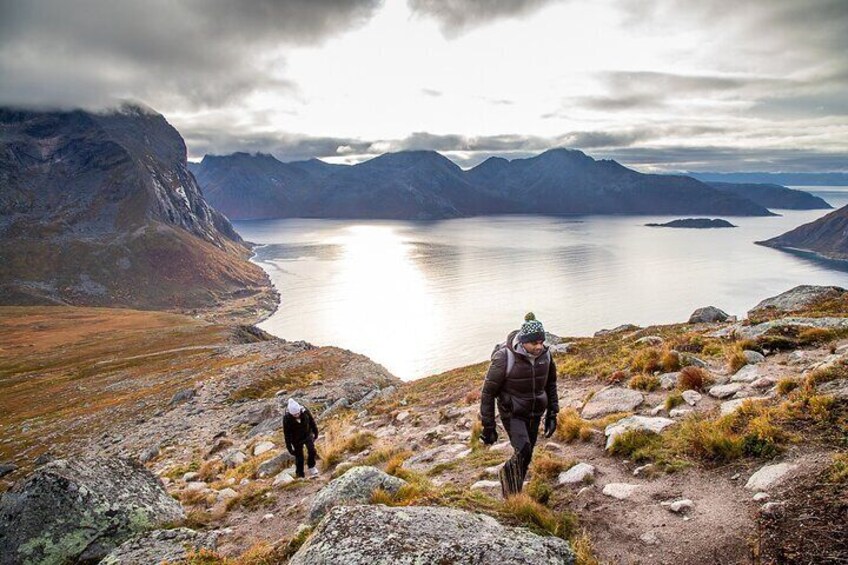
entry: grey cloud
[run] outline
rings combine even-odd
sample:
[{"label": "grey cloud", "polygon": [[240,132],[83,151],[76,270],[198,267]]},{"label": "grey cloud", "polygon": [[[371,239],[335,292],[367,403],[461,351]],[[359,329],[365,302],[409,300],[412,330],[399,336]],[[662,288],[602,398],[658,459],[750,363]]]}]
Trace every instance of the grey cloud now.
[{"label": "grey cloud", "polygon": [[414,13],[437,20],[444,35],[449,38],[453,38],[470,29],[481,26],[496,20],[527,15],[556,0],[408,0],[408,6]]},{"label": "grey cloud", "polygon": [[318,43],[330,34],[361,24],[380,6],[379,0],[339,1],[297,0],[293,1],[253,0],[235,3],[224,0],[149,0],[145,2],[115,2],[107,0],[0,0],[0,103],[92,107],[110,103],[114,98],[134,97],[159,107],[217,106],[240,98],[258,89],[292,89],[291,83],[273,76],[273,71],[284,67],[284,60],[270,60],[273,51],[285,46]]}]

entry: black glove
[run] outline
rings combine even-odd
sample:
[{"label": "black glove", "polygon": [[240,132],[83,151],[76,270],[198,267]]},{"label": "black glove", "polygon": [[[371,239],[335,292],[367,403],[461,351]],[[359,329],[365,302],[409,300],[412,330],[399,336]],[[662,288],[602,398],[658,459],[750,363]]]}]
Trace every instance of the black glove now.
[{"label": "black glove", "polygon": [[544,434],[546,438],[550,438],[554,433],[557,427],[557,413],[549,413],[546,418],[544,428]]},{"label": "black glove", "polygon": [[484,444],[488,445],[492,445],[497,441],[498,437],[497,431],[495,427],[484,427],[480,437]]}]

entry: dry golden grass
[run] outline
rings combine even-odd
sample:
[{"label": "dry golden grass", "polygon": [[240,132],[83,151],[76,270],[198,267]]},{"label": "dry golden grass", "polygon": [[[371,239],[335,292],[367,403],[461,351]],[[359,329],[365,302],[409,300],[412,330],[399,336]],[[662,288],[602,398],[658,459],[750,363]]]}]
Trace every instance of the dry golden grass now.
[{"label": "dry golden grass", "polygon": [[662,354],[658,348],[652,347],[640,350],[633,356],[630,367],[633,372],[646,373],[651,373],[658,371],[662,368],[661,362]]},{"label": "dry golden grass", "polygon": [[665,349],[662,354],[660,360],[660,366],[664,372],[671,372],[679,370],[681,366],[680,356],[677,352],[669,349]]},{"label": "dry golden grass", "polygon": [[551,480],[557,477],[559,473],[565,471],[574,465],[574,461],[563,459],[545,451],[539,451],[533,456],[530,468],[534,477],[538,476],[548,480]]},{"label": "dry golden grass", "polygon": [[575,565],[602,565],[595,555],[594,545],[587,531],[584,528],[580,533],[572,538],[572,548],[575,554]]},{"label": "dry golden grass", "polygon": [[667,396],[664,403],[664,406],[667,412],[671,410],[680,405],[684,404],[685,400],[679,391],[674,391]]},{"label": "dry golden grass", "polygon": [[657,376],[645,374],[638,374],[633,376],[628,383],[629,388],[635,389],[647,392],[650,392],[656,390],[660,387],[660,381]]},{"label": "dry golden grass", "polygon": [[568,539],[574,534],[577,526],[576,516],[569,512],[556,512],[538,502],[525,493],[510,496],[501,502],[498,514],[508,521],[514,521],[537,532],[550,534],[561,538]]},{"label": "dry golden grass", "polygon": [[702,392],[710,385],[711,381],[708,373],[703,369],[693,366],[687,366],[682,369],[678,377],[677,386],[680,391],[691,390]]},{"label": "dry golden grass", "polygon": [[327,471],[331,470],[342,461],[347,453],[353,454],[358,453],[371,446],[376,438],[371,432],[351,432],[352,428],[350,422],[354,416],[350,413],[346,413],[330,420],[323,426],[324,439],[316,447],[320,457],[320,463],[322,470]]},{"label": "dry golden grass", "polygon": [[747,361],[744,355],[742,345],[738,342],[726,346],[725,351],[725,356],[728,368],[731,373],[734,373],[747,364]]},{"label": "dry golden grass", "polygon": [[834,454],[828,474],[829,480],[835,483],[839,483],[848,482],[848,452]]},{"label": "dry golden grass", "polygon": [[800,386],[799,382],[789,377],[784,377],[778,381],[776,386],[778,395],[785,396]]}]

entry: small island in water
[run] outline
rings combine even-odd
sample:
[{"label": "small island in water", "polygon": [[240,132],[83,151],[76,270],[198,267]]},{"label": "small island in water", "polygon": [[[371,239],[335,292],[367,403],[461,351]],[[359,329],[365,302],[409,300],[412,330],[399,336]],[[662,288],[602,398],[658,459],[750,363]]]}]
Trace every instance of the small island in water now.
[{"label": "small island in water", "polygon": [[653,223],[647,223],[646,226],[651,227],[689,228],[707,229],[708,228],[731,228],[738,227],[723,219],[695,218],[688,218],[674,220],[663,224]]}]

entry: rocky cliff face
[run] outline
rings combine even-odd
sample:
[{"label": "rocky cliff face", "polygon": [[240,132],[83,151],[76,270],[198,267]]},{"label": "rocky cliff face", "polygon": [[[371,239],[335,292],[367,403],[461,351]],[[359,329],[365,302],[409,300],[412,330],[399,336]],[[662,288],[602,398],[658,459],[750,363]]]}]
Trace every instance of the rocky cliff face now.
[{"label": "rocky cliff face", "polygon": [[268,282],[261,270],[247,261],[250,251],[226,218],[206,203],[195,180],[187,168],[185,143],[175,129],[160,115],[141,106],[127,105],[105,114],[79,111],[51,112],[0,109],[0,241],[4,242],[0,257],[0,287],[4,304],[62,303],[96,305],[115,305],[165,309],[210,306],[246,292],[273,303]]},{"label": "rocky cliff face", "polygon": [[199,180],[212,204],[234,219],[285,217],[430,219],[518,213],[557,215],[580,214],[684,214],[771,215],[766,208],[740,195],[719,191],[689,177],[641,174],[612,161],[597,161],[579,151],[553,149],[533,158],[511,160],[492,158],[466,172],[438,153],[433,151],[411,151],[385,154],[354,166],[331,165],[317,161],[281,163],[269,155],[239,153],[223,157],[207,157],[196,169]]}]

